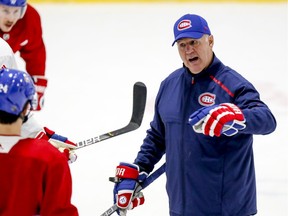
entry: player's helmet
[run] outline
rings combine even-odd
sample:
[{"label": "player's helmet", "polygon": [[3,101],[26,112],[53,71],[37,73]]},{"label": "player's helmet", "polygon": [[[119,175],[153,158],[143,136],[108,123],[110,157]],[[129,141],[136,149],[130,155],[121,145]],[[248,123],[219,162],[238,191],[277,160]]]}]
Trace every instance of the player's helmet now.
[{"label": "player's helmet", "polygon": [[7,6],[22,7],[26,6],[27,2],[27,0],[0,0],[0,4],[6,5]]},{"label": "player's helmet", "polygon": [[25,105],[29,100],[33,109],[35,108],[34,102],[35,98],[35,87],[32,79],[28,73],[14,69],[8,69],[4,68],[0,70],[0,110],[11,114],[18,115],[22,112]]}]

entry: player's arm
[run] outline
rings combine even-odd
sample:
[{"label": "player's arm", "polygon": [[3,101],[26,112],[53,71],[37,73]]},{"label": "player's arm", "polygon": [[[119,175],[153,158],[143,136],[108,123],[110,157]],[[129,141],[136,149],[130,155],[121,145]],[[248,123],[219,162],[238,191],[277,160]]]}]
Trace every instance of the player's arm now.
[{"label": "player's arm", "polygon": [[35,9],[28,5],[26,13],[24,19],[25,19],[25,23],[29,23],[25,29],[23,33],[25,36],[23,43],[20,50],[20,55],[25,62],[26,67],[26,71],[32,76],[34,83],[36,87],[36,91],[38,96],[38,105],[36,110],[41,110],[44,104],[44,97],[46,88],[48,83],[48,79],[45,75],[46,63],[46,50],[45,45],[43,40],[41,20],[39,13]]},{"label": "player's arm", "polygon": [[68,163],[72,163],[76,161],[77,160],[77,156],[75,152],[73,151],[75,150],[77,146],[76,143],[72,142],[66,137],[57,134],[52,130],[48,129],[47,127],[43,127],[43,129],[37,134],[36,138],[46,140],[54,146],[62,153],[65,155],[68,161]]},{"label": "player's arm", "polygon": [[23,124],[21,128],[21,135],[22,137],[26,137],[42,139],[46,140],[49,142],[65,155],[69,163],[73,163],[77,160],[77,156],[73,149],[75,149],[77,145],[73,142],[72,142],[66,137],[57,134],[53,131],[47,128],[42,126],[36,121],[34,115],[30,113],[26,120]]}]

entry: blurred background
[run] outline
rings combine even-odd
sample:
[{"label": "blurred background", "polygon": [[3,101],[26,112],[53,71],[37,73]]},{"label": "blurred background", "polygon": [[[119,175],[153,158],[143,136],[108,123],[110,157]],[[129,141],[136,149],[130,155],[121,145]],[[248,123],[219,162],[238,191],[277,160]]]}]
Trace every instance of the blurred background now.
[{"label": "blurred background", "polygon": [[[268,136],[254,136],[254,148],[258,196],[258,216],[288,216],[288,145],[287,141],[288,103],[287,78],[288,46],[287,40],[288,25],[287,1],[280,0],[228,1],[211,0],[203,1],[109,1],[27,0],[40,12],[43,28],[43,34],[47,51],[47,76],[49,80],[44,110],[36,114],[40,123],[50,128],[76,142],[91,138],[122,127],[129,122],[132,111],[132,96],[133,84],[138,81],[144,82],[148,90],[146,109],[142,125],[138,130],[77,150],[78,160],[70,165],[73,177],[73,203],[78,207],[80,215],[87,216],[100,215],[113,204],[113,184],[107,179],[114,174],[115,168],[120,161],[133,162],[152,119],[154,102],[160,83],[166,76],[182,65],[177,49],[171,46],[173,39],[173,25],[178,18],[187,13],[195,13],[204,17],[208,22],[215,40],[214,51],[223,63],[236,70],[254,84],[260,93],[261,99],[267,103],[276,117],[278,124],[277,130]],[[168,216],[168,202],[165,189],[165,174],[158,179],[144,190],[146,201],[144,205],[128,212],[128,215],[148,216]],[[19,55],[17,60],[21,67],[25,67]],[[156,165],[160,166],[165,161],[161,161]]]}]

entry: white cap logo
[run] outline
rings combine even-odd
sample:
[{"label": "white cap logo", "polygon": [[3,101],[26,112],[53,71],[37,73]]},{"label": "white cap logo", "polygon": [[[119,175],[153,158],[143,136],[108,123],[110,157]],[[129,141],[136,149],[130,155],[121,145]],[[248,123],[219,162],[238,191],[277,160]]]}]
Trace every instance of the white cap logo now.
[{"label": "white cap logo", "polygon": [[187,29],[192,27],[191,22],[190,20],[183,20],[178,24],[177,28],[179,31]]}]

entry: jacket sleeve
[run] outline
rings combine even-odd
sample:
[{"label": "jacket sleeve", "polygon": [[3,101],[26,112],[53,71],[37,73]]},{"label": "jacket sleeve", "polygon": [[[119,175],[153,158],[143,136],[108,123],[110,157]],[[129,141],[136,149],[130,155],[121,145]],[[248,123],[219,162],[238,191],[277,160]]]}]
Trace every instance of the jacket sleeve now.
[{"label": "jacket sleeve", "polygon": [[246,120],[246,127],[241,133],[260,135],[268,134],[273,132],[276,128],[277,123],[275,118],[268,106],[261,100],[258,92],[250,82],[244,87],[240,88],[236,94],[235,100],[235,104],[241,108]]},{"label": "jacket sleeve", "polygon": [[141,146],[137,156],[134,162],[135,164],[139,165],[140,169],[145,171],[149,173],[154,169],[154,165],[160,160],[165,153],[165,135],[164,131],[165,131],[164,125],[159,114],[158,109],[158,105],[161,93],[163,86],[161,85],[160,89],[156,98],[155,107],[155,112],[154,117],[151,123],[150,122],[150,127],[147,131],[147,134]]}]

